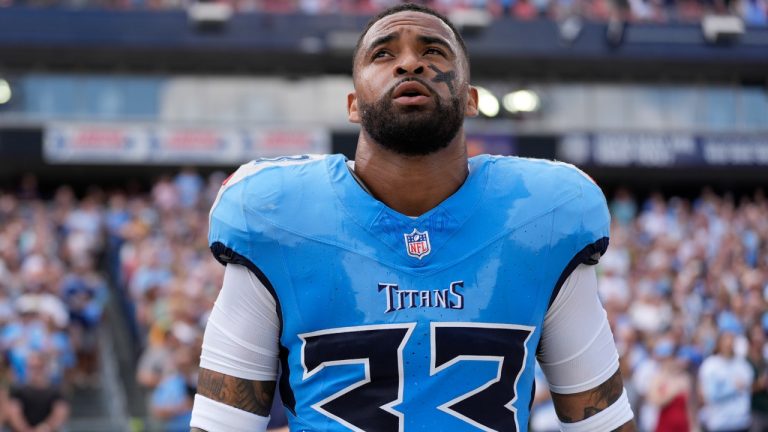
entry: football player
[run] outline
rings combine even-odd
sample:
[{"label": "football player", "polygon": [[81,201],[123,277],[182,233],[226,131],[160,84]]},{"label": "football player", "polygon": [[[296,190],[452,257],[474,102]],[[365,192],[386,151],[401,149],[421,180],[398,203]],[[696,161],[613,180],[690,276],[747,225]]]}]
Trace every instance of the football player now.
[{"label": "football player", "polygon": [[354,91],[347,98],[349,121],[362,124],[354,163],[341,156],[300,156],[258,160],[242,166],[223,186],[211,212],[209,240],[215,258],[227,266],[222,290],[207,325],[191,426],[196,431],[264,431],[275,386],[279,386],[292,431],[527,431],[536,359],[542,364],[563,431],[634,431],[633,417],[619,372],[618,356],[605,312],[598,300],[594,265],[608,246],[609,217],[602,191],[586,176],[571,165],[511,157],[478,156],[468,160],[463,131],[463,117],[477,115],[477,91],[469,83],[469,58],[461,36],[445,17],[425,7],[408,4],[390,8],[372,19],[358,41],[353,64]]}]

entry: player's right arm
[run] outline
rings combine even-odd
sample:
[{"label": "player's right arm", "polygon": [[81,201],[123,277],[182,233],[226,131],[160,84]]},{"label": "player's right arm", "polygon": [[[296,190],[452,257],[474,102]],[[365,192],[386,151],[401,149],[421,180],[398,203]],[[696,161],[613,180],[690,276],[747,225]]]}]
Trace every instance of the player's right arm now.
[{"label": "player's right arm", "polygon": [[223,285],[207,324],[203,343],[197,389],[192,414],[191,431],[217,432],[222,431],[240,432],[265,431],[274,394],[277,374],[279,322],[275,300],[254,274],[243,265],[227,264]]},{"label": "player's right arm", "polygon": [[261,381],[249,380],[240,378],[203,368],[199,372],[197,394],[208,398],[257,415],[264,416],[269,415],[276,384],[276,381]]},{"label": "player's right arm", "polygon": [[[197,395],[204,397],[212,401],[218,402],[254,415],[267,418],[269,416],[276,385],[276,381],[260,381],[243,379],[207,369],[201,368],[198,379]],[[190,431],[197,432],[214,432],[194,427]],[[263,422],[258,417],[255,421]],[[237,411],[234,415],[240,415]]]}]

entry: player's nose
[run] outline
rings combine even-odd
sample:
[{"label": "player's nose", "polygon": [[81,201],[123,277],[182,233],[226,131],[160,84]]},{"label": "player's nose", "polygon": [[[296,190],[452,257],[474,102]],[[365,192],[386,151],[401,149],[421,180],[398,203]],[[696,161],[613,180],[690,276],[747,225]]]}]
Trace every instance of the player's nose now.
[{"label": "player's nose", "polygon": [[425,66],[421,57],[416,52],[410,51],[406,51],[399,56],[395,66],[395,76],[401,76],[410,74],[417,75],[423,74],[425,70]]}]

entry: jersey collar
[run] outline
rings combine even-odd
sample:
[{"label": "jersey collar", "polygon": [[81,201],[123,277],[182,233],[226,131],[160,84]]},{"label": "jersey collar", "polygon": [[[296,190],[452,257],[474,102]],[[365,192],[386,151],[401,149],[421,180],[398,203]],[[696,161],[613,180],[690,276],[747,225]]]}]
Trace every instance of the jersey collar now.
[{"label": "jersey collar", "polygon": [[[487,156],[479,156],[469,160],[469,175],[462,185],[456,192],[432,209],[418,217],[413,218],[393,210],[366,192],[350,173],[345,156],[337,155],[326,159],[331,184],[341,205],[356,223],[390,248],[412,266],[424,266],[428,264],[454,232],[458,230],[475,211],[485,192],[488,177]],[[421,257],[409,256],[406,251],[405,235],[412,233],[414,229],[420,232],[428,232],[431,252]]]}]

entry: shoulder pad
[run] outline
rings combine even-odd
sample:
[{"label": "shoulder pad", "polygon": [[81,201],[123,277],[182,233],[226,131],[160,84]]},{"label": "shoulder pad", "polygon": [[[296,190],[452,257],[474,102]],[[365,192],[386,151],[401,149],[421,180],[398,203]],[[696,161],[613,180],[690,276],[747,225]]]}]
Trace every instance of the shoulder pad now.
[{"label": "shoulder pad", "polygon": [[[326,155],[301,155],[273,158],[266,158],[255,160],[243,165],[224,181],[210,212],[209,221],[209,245],[223,245],[225,249],[247,257],[252,256],[252,246],[262,232],[262,227],[252,217],[259,213],[260,208],[269,207],[271,202],[279,202],[284,188],[283,179],[291,177],[290,173],[284,172],[325,159]],[[217,260],[227,263],[223,257],[216,256]]]}]

